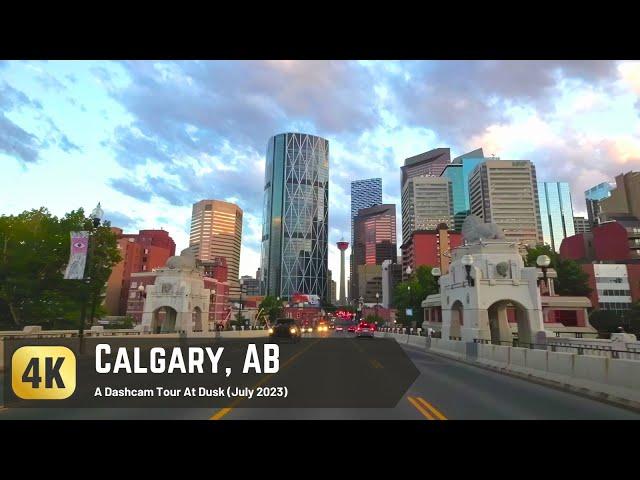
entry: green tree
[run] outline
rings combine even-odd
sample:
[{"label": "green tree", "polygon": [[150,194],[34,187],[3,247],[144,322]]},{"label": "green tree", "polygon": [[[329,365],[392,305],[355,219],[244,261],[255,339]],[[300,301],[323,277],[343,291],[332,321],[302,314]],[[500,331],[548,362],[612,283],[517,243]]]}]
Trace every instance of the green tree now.
[{"label": "green tree", "polygon": [[573,260],[567,259],[563,259],[548,245],[541,245],[539,246],[527,248],[527,253],[525,259],[525,265],[531,267],[537,267],[537,258],[541,255],[548,255],[551,261],[549,267],[555,270],[558,278],[554,279],[555,292],[560,295],[567,296],[589,296],[591,292],[589,285],[589,275],[583,271],[579,264]]},{"label": "green tree", "polygon": [[[406,281],[398,283],[394,290],[393,302],[394,306],[398,311],[398,316],[400,323],[407,325],[414,321],[418,324],[422,323],[422,309],[421,304],[426,298],[429,295],[437,293],[439,289],[436,279],[431,273],[433,267],[427,266],[420,266],[416,270]],[[406,310],[406,309],[412,309],[413,316],[406,316]]]},{"label": "green tree", "polygon": [[259,305],[259,309],[263,309],[263,314],[269,318],[269,323],[274,324],[278,318],[283,316],[283,310],[282,301],[279,301],[276,297],[270,296],[266,296],[263,300]]},{"label": "green tree", "polygon": [[50,214],[46,208],[26,211],[18,215],[0,216],[0,323],[17,328],[32,324],[42,325],[47,328],[78,328],[81,306],[84,302],[90,312],[99,312],[105,289],[105,285],[114,264],[120,260],[115,236],[111,231],[108,223],[94,230],[95,240],[92,248],[94,255],[86,270],[91,281],[64,280],[63,276],[70,250],[70,231],[93,230],[92,220],[85,215],[82,209],[70,212],[60,219]]}]

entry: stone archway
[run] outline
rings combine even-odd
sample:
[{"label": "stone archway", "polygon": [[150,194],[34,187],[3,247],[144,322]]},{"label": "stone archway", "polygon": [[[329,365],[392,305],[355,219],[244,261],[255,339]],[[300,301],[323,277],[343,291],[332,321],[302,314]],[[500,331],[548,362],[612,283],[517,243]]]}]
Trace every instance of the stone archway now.
[{"label": "stone archway", "polygon": [[456,339],[460,339],[462,335],[462,327],[464,324],[464,309],[463,305],[461,301],[456,300],[451,307],[451,317],[449,335],[452,338]]},{"label": "stone archway", "polygon": [[167,306],[162,306],[155,309],[152,314],[151,329],[151,333],[174,333],[176,329],[177,312],[174,308]]},{"label": "stone archway", "polygon": [[491,343],[508,346],[513,345],[513,335],[510,328],[508,318],[508,308],[514,308],[518,335],[518,344],[522,346],[527,346],[533,343],[529,313],[525,307],[518,302],[511,300],[505,299],[494,302],[487,310],[489,319],[489,326],[491,339]]},{"label": "stone archway", "polygon": [[193,327],[193,331],[196,332],[201,332],[203,328],[202,323],[202,310],[197,305],[193,310],[192,315]]}]

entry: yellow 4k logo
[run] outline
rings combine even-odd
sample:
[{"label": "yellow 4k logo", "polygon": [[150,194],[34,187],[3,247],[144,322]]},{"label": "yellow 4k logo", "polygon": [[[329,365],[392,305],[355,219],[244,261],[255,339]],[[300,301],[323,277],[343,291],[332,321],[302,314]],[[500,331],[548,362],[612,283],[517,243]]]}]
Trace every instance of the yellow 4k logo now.
[{"label": "yellow 4k logo", "polygon": [[60,346],[26,346],[20,348],[13,353],[12,360],[12,387],[15,394],[22,399],[33,400],[53,400],[66,399],[72,395],[76,387],[76,359],[74,354],[70,349]]}]

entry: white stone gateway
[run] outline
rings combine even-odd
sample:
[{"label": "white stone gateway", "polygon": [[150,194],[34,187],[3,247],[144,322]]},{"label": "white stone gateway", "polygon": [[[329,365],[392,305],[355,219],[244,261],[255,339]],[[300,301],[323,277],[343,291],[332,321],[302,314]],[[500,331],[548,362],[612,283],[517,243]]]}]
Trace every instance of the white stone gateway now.
[{"label": "white stone gateway", "polygon": [[[505,239],[496,229],[496,225],[482,225],[483,230],[474,233],[473,226],[478,224],[478,218],[467,218],[463,230],[472,241],[465,239],[466,244],[453,250],[449,273],[440,277],[440,298],[442,313],[442,338],[472,342],[476,339],[488,340],[496,344],[511,345],[513,339],[507,316],[507,307],[515,308],[519,339],[521,345],[546,343],[546,334],[544,327],[540,294],[537,284],[538,272],[536,267],[525,267],[516,243]],[[481,235],[485,230],[492,235],[488,240]]]},{"label": "white stone gateway", "polygon": [[142,327],[144,331],[155,333],[184,333],[188,335],[194,332],[209,330],[209,305],[211,290],[204,288],[204,269],[198,266],[194,254],[188,249],[184,249],[179,256],[173,256],[168,259],[165,267],[156,270],[155,284],[146,286],[146,296],[142,319]]}]

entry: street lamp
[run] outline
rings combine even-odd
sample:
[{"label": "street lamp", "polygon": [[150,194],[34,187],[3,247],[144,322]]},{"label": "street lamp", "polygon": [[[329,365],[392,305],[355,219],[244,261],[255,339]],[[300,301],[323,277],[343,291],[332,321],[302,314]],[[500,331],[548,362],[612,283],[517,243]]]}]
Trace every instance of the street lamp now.
[{"label": "street lamp", "polygon": [[548,285],[547,274],[547,270],[551,262],[551,260],[549,256],[545,255],[541,255],[536,258],[536,263],[542,270],[543,275],[543,279],[546,289],[547,287],[547,291],[549,291]]},{"label": "street lamp", "polygon": [[462,265],[465,267],[466,273],[466,279],[469,286],[473,286],[475,285],[475,281],[474,280],[471,276],[471,267],[474,261],[473,256],[468,254],[462,257],[461,260]]},{"label": "street lamp", "polygon": [[378,314],[379,300],[379,296],[380,296],[379,292],[376,292],[375,297],[376,295],[376,304],[375,311],[376,323],[378,320]]}]

